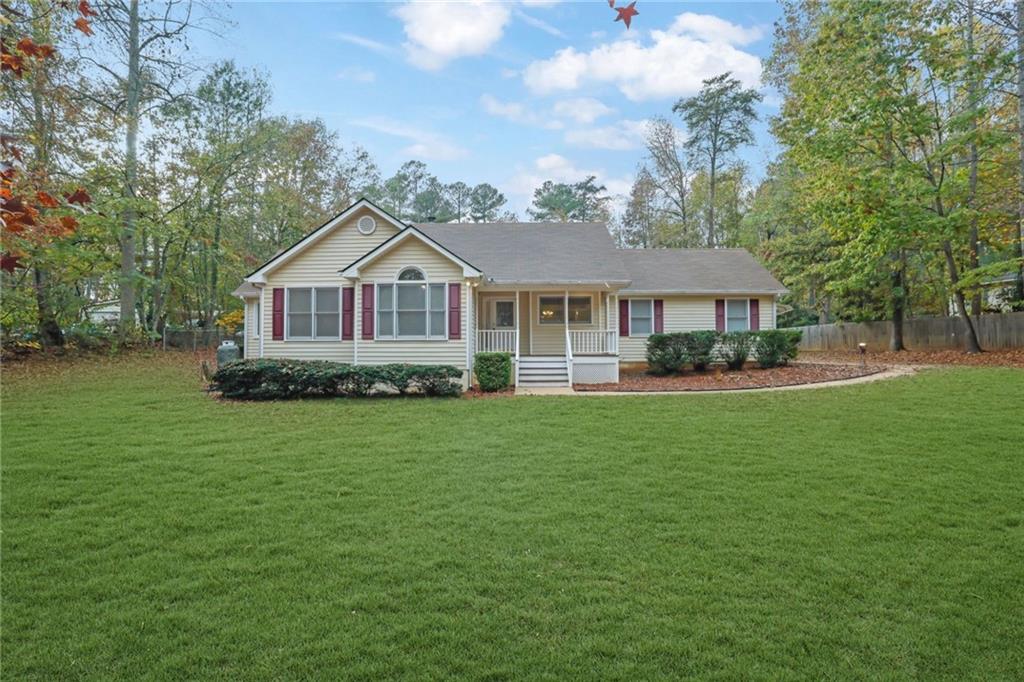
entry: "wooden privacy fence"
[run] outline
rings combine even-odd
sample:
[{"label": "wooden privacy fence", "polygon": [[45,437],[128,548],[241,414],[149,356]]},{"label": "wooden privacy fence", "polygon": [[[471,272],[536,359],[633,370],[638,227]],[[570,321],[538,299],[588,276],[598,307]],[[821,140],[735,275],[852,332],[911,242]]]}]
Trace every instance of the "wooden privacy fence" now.
[{"label": "wooden privacy fence", "polygon": [[230,334],[221,329],[170,329],[165,327],[162,338],[162,346],[164,350],[173,349],[198,350],[218,347],[223,340],[230,339],[234,340],[237,345],[242,349],[244,335],[240,333]]},{"label": "wooden privacy fence", "polygon": [[[892,327],[892,321],[875,322],[831,324],[795,327],[804,333],[799,348],[806,351],[855,350],[862,341],[870,351],[888,351]],[[904,345],[911,350],[938,350],[963,348],[964,326],[960,317],[927,317],[907,320],[904,324]],[[1014,313],[988,314],[973,318],[982,348],[989,349],[1024,348],[1024,311]]]}]

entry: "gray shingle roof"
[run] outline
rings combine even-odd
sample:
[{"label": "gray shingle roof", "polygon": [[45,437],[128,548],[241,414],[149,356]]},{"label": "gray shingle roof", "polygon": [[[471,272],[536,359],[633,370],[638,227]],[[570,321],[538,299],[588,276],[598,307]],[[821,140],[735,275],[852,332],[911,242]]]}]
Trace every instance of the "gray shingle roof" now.
[{"label": "gray shingle roof", "polygon": [[623,292],[695,293],[784,293],[786,288],[744,249],[622,249],[619,253],[632,282]]},{"label": "gray shingle roof", "polygon": [[414,225],[429,237],[485,273],[486,278],[497,283],[627,283],[630,279],[604,223],[423,223]]},{"label": "gray shingle roof", "polygon": [[603,223],[425,223],[416,225],[422,232],[483,272],[488,279],[498,283],[628,283],[625,293],[635,292],[695,294],[716,293],[784,293],[787,289],[744,249],[618,249]]}]

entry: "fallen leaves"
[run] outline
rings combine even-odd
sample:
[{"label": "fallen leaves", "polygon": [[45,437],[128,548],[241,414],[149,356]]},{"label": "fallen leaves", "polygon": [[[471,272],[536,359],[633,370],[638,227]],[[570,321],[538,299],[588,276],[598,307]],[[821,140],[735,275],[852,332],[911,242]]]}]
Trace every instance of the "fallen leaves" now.
[{"label": "fallen leaves", "polygon": [[863,368],[858,365],[820,364],[802,364],[766,369],[749,366],[740,371],[728,371],[716,366],[703,373],[687,372],[681,375],[656,376],[641,372],[621,372],[619,383],[597,384],[578,384],[574,386],[575,390],[584,392],[591,391],[640,392],[738,390],[758,388],[767,388],[818,383],[853,378],[877,373],[884,368],[874,365]]}]

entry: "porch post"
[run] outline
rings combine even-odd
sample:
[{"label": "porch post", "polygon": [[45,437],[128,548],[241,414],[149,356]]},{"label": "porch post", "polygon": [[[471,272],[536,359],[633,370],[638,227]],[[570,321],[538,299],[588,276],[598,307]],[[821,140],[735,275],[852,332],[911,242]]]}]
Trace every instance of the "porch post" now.
[{"label": "porch post", "polygon": [[514,351],[516,359],[519,357],[520,345],[519,347],[520,339],[520,293],[517,288],[515,292],[514,319],[515,319],[515,346]]},{"label": "porch post", "polygon": [[563,316],[565,331],[565,342],[568,346],[564,349],[567,356],[569,352],[569,340],[568,301],[568,290],[564,290]]}]

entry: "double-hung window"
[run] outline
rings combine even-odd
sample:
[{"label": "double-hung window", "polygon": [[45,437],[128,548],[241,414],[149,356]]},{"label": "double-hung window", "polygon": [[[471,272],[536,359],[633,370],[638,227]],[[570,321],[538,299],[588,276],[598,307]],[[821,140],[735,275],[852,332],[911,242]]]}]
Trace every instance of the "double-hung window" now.
[{"label": "double-hung window", "polygon": [[447,334],[446,317],[446,284],[429,284],[424,274],[418,268],[407,268],[400,273],[397,282],[377,285],[377,337],[400,339],[445,339]]},{"label": "double-hung window", "polygon": [[631,336],[643,336],[650,335],[653,331],[653,299],[630,299],[629,307],[630,319],[630,326],[629,328]]},{"label": "double-hung window", "polygon": [[726,299],[726,331],[746,331],[750,329],[749,316],[749,301],[746,299]]},{"label": "double-hung window", "polygon": [[294,340],[307,339],[338,339],[340,335],[340,299],[338,287],[313,287],[309,288],[287,288],[287,338]]}]

